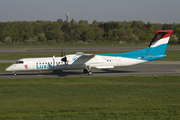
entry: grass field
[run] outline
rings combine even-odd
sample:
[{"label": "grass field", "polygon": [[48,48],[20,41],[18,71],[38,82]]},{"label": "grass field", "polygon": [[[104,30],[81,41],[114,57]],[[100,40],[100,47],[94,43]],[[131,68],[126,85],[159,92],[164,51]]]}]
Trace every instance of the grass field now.
[{"label": "grass field", "polygon": [[[52,49],[59,48],[57,49],[64,48],[96,48],[94,47],[101,48],[110,48],[114,47],[112,48],[119,47],[146,47],[150,44],[138,45],[119,45],[118,43],[110,44],[105,44],[101,43],[101,44],[96,43],[94,44],[70,44],[54,45],[20,45],[4,46],[0,46],[0,49],[50,49],[54,48]],[[176,45],[174,46],[178,46],[180,45]]]},{"label": "grass field", "polygon": [[77,120],[119,120],[130,119],[137,120],[142,119],[149,120],[156,119],[169,120],[180,119],[180,93],[179,95],[180,87],[180,77],[171,77],[163,76],[161,77],[110,77],[102,78],[104,77],[92,78],[91,77],[85,78],[63,78],[41,79],[15,79],[7,80],[0,79],[0,119],[11,120],[28,120],[32,119],[43,120],[47,119],[50,120],[62,120],[66,119]]},{"label": "grass field", "polygon": [[[122,47],[142,47],[146,48],[149,44],[150,42],[146,44],[134,45],[136,44],[128,45],[121,45],[117,43],[109,44],[98,43],[92,44],[69,44],[53,45],[20,45],[4,46],[0,46],[0,49],[54,49],[58,48],[56,49],[65,48],[115,48],[119,47],[117,48]],[[180,47],[180,45],[168,45],[168,47]]]},{"label": "grass field", "polygon": [[11,63],[0,63],[0,72],[5,72],[5,69],[11,65],[13,64]]},{"label": "grass field", "polygon": [[[30,58],[45,57],[52,57],[54,55],[58,57],[61,57],[61,52],[0,52],[0,60],[17,60],[23,58]],[[180,50],[168,50],[164,53],[168,56],[162,59],[159,60],[164,61],[180,61]],[[101,54],[116,53],[120,53],[129,52],[127,51],[84,51],[84,53],[95,54]],[[67,56],[69,54],[75,54],[75,52],[66,52]]]},{"label": "grass field", "polygon": [[[7,120],[51,120],[99,120],[121,120],[128,119],[137,120],[141,119],[150,120],[158,119],[163,120],[175,120],[180,119],[180,93],[179,95],[180,87],[180,77],[161,76],[161,77],[105,77],[70,78],[24,79],[0,79],[0,119]],[[60,56],[60,52],[39,53],[27,52],[17,53],[0,53],[0,60],[17,60],[21,58],[46,57],[52,57],[53,55]],[[166,61],[180,61],[180,50],[166,50],[167,57],[159,60]],[[5,69],[12,63],[0,63],[0,72],[5,72]],[[102,51],[94,52],[87,52],[86,53],[98,54],[120,52],[118,51],[100,52]],[[1,49],[10,49],[7,47],[1,47]],[[65,54],[74,54],[74,52],[68,52]],[[13,46],[12,49],[16,49]],[[126,51],[119,51],[122,52]]]}]

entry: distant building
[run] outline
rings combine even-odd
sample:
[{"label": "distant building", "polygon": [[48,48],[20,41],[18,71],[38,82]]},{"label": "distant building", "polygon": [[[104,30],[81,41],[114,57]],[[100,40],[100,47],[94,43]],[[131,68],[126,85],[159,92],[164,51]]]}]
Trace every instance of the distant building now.
[{"label": "distant building", "polygon": [[68,22],[69,13],[70,12],[66,11],[66,21]]}]

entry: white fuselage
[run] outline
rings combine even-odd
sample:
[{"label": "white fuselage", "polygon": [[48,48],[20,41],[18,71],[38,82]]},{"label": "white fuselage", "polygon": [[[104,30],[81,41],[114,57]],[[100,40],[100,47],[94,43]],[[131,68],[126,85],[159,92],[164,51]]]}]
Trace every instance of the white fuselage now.
[{"label": "white fuselage", "polygon": [[48,70],[59,70],[78,69],[83,69],[87,67],[95,68],[100,69],[105,69],[112,68],[120,66],[128,66],[144,62],[147,62],[143,60],[129,59],[131,58],[113,57],[96,55],[91,59],[87,58],[79,59],[80,55],[74,54],[70,55],[67,55],[67,62],[65,62],[61,60],[63,57],[55,57],[37,58],[24,58],[19,60],[15,63],[7,68],[6,71],[14,71],[12,72],[21,71],[32,71],[39,70],[37,71]]}]

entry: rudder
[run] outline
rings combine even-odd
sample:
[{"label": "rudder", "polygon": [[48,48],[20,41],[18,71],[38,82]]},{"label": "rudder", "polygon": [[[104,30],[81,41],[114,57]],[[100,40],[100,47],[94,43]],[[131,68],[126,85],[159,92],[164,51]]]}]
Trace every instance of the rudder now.
[{"label": "rudder", "polygon": [[173,30],[160,30],[153,32],[156,34],[152,41],[151,42],[148,49],[147,48],[146,55],[164,55],[166,48],[170,38],[171,33],[173,33]]}]

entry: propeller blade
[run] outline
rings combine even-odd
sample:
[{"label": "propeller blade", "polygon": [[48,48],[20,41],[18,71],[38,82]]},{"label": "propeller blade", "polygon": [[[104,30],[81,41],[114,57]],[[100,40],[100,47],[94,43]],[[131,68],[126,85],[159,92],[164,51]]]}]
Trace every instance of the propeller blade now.
[{"label": "propeller blade", "polygon": [[[67,65],[68,64],[67,59],[65,52],[62,52],[61,50],[61,53],[63,58],[60,60],[66,63],[64,64]],[[64,53],[64,54],[63,55],[63,53]],[[65,57],[63,57],[63,56],[64,56]]]},{"label": "propeller blade", "polygon": [[61,57],[63,57],[63,52],[61,50]]},{"label": "propeller blade", "polygon": [[66,62],[67,62],[67,57],[64,57],[60,60]]}]

